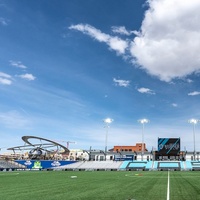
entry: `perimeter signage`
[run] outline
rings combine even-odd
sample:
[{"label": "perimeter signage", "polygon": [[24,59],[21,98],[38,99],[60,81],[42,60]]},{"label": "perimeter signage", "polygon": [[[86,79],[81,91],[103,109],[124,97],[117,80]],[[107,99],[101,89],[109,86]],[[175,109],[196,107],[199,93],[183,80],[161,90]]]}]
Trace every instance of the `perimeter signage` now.
[{"label": "perimeter signage", "polygon": [[158,138],[158,153],[161,155],[177,155],[180,151],[180,138]]}]

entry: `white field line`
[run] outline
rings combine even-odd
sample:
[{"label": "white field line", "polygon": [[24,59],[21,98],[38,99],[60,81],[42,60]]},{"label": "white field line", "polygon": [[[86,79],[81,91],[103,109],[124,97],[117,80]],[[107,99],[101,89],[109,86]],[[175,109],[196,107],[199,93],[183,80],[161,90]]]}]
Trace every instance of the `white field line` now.
[{"label": "white field line", "polygon": [[5,176],[9,175],[7,176],[12,175],[19,175],[19,173],[15,173],[9,172],[11,173],[7,172],[2,172],[2,175],[0,172],[0,176]]},{"label": "white field line", "polygon": [[168,178],[167,191],[167,200],[170,200],[170,181],[169,170],[168,173]]}]

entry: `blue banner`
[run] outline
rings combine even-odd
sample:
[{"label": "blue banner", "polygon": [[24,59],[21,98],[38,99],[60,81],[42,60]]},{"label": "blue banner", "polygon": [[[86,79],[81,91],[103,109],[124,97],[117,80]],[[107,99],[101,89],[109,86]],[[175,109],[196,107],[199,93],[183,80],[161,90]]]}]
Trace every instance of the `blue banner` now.
[{"label": "blue banner", "polygon": [[15,162],[16,162],[27,167],[29,169],[48,169],[52,168],[66,165],[71,164],[76,162],[78,161],[63,161],[57,160],[59,161],[53,160],[15,160]]}]

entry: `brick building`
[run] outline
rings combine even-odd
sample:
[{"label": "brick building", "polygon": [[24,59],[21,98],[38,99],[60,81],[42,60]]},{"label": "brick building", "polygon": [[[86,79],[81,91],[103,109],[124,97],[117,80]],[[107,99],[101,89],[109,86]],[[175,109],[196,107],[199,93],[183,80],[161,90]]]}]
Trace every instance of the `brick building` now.
[{"label": "brick building", "polygon": [[[134,146],[121,146],[123,145],[118,146],[114,146],[113,151],[114,152],[141,152],[142,150],[142,143],[136,143],[136,145]],[[143,143],[144,147],[143,150],[144,148],[144,152],[149,150],[146,149],[146,145],[147,144]]]}]

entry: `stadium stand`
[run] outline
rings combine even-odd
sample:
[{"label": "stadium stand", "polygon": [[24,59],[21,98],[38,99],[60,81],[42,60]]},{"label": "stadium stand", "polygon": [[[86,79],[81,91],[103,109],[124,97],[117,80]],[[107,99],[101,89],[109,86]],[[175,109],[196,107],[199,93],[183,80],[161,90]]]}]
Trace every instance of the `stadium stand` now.
[{"label": "stadium stand", "polygon": [[151,161],[124,161],[120,167],[120,170],[152,170],[153,166],[153,162]]},{"label": "stadium stand", "polygon": [[158,168],[157,169],[158,165],[158,161],[154,161],[153,164],[152,170],[153,168],[153,170],[157,170]]},{"label": "stadium stand", "polygon": [[193,161],[191,162],[192,170],[196,171],[197,169],[199,172],[200,168],[200,161]]},{"label": "stadium stand", "polygon": [[142,162],[144,161],[132,161],[134,162],[129,162],[128,166],[127,164],[127,169],[130,170],[145,170],[146,168],[147,161]]},{"label": "stadium stand", "polygon": [[128,171],[135,170],[149,170],[147,171],[156,170],[200,170],[200,162],[182,161],[81,161],[73,164],[66,165],[57,167],[54,167],[54,169],[75,170],[83,171],[86,170],[124,170]]},{"label": "stadium stand", "polygon": [[[122,170],[126,171],[139,170],[153,171],[160,170],[169,170],[196,171],[200,171],[200,161],[145,161],[112,161],[109,160],[105,161],[51,161],[41,160],[40,163],[42,167],[38,169],[43,170],[52,170],[79,171],[94,171],[92,170],[101,171],[107,171],[105,170],[113,171]],[[25,166],[29,162],[25,163],[24,161],[22,162],[16,162],[12,161],[0,160],[0,171],[9,170],[30,170],[35,167],[34,163],[38,161],[30,160],[30,165]],[[24,163],[25,165],[22,164]]]},{"label": "stadium stand", "polygon": [[124,161],[121,165],[119,169],[122,170],[126,170],[126,168],[128,165],[130,161]]},{"label": "stadium stand", "polygon": [[192,170],[192,166],[191,161],[185,161],[185,169],[188,170]]},{"label": "stadium stand", "polygon": [[180,162],[180,164],[181,170],[185,170],[185,165],[186,167],[185,162],[186,161],[184,161]]},{"label": "stadium stand", "polygon": [[76,169],[80,169],[78,168],[82,166],[81,165],[85,162],[84,161],[80,161],[78,162],[77,162],[70,164],[57,167],[54,167],[54,169],[73,169],[71,170]]},{"label": "stadium stand", "polygon": [[159,160],[158,165],[158,170],[170,170],[168,169],[173,170],[171,169],[176,170],[181,170],[181,166],[179,161],[172,161],[160,162]]},{"label": "stadium stand", "polygon": [[153,163],[154,162],[151,161],[147,162],[146,167],[147,170],[152,170],[153,168]]},{"label": "stadium stand", "polygon": [[96,171],[101,170],[115,170],[119,169],[119,168],[122,163],[122,161],[80,161],[82,162],[78,162],[74,164],[71,164],[59,167],[55,167],[54,169],[64,169],[68,170],[66,169],[73,170],[71,169],[76,170],[98,170]]},{"label": "stadium stand", "polygon": [[19,164],[13,161],[0,160],[0,170],[11,169],[25,168],[25,166]]}]

